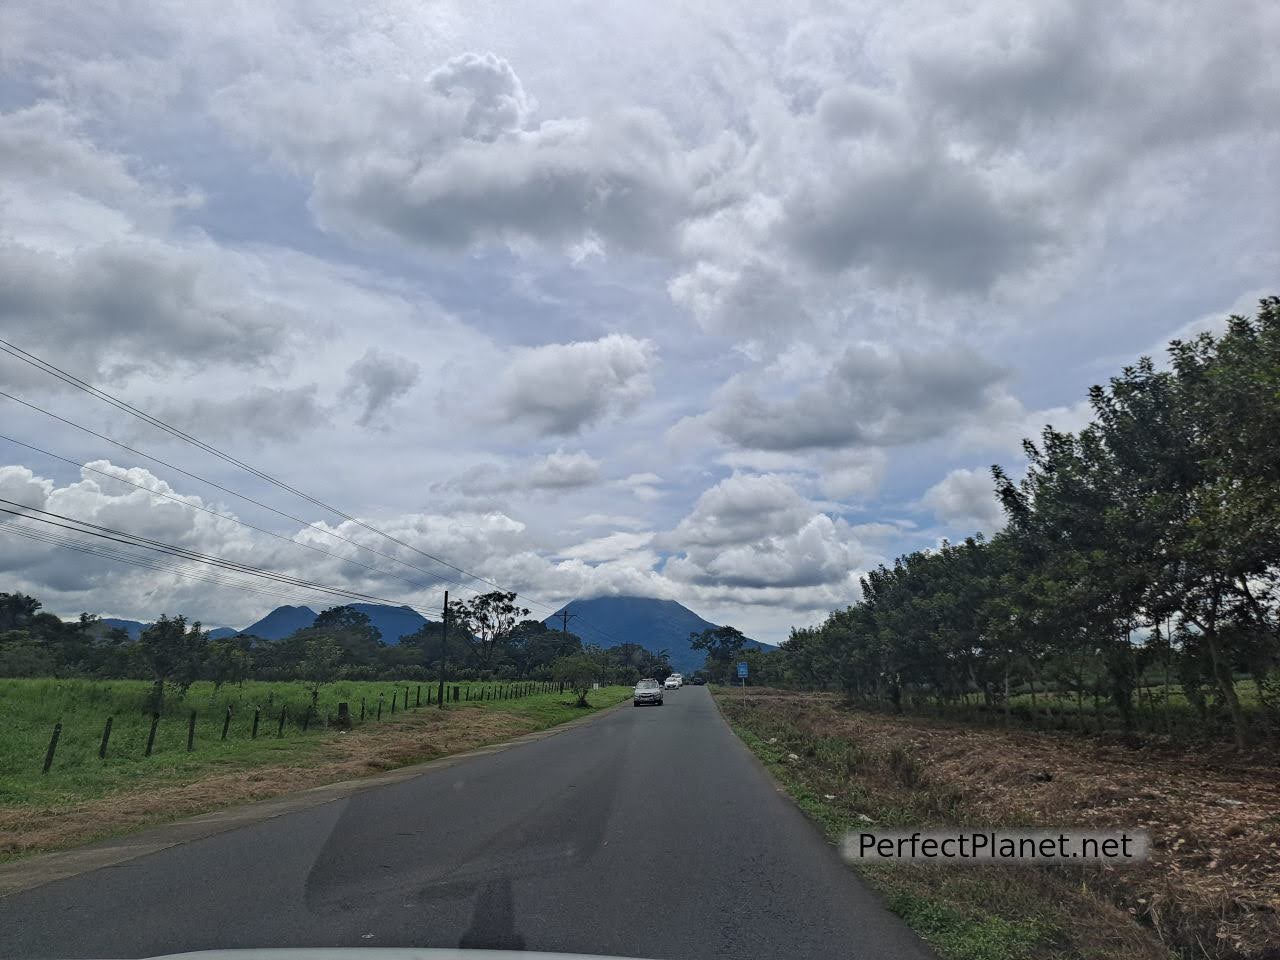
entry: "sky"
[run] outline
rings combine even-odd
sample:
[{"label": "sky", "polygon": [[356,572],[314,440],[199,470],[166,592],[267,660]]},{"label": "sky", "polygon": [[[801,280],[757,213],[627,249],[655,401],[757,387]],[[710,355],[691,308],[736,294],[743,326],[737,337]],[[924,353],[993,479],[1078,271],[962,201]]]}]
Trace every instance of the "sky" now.
[{"label": "sky", "polygon": [[[143,3],[7,0],[0,16],[0,336],[360,521],[344,520],[0,354],[2,390],[133,448],[133,452],[0,397],[0,498],[299,578],[433,610],[444,587],[518,590],[539,617],[573,599],[612,594],[667,597],[770,643],[857,600],[864,572],[909,551],[1001,527],[989,467],[1022,468],[1021,439],[1088,423],[1087,389],[1176,337],[1213,329],[1280,287],[1280,7],[1268,0],[1018,2],[1014,0],[653,4],[436,2]],[[199,564],[145,568],[16,535],[40,524],[0,516],[0,590],[30,592],[60,615],[85,611],[147,620],[166,612],[241,627],[287,599],[325,607],[333,598],[277,584],[216,583]]]}]

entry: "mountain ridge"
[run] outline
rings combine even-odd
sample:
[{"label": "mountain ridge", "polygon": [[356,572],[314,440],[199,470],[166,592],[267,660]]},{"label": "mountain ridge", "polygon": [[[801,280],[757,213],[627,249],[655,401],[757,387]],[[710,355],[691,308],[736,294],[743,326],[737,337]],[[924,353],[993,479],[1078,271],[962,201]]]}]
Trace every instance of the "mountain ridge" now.
[{"label": "mountain ridge", "polygon": [[[569,628],[586,642],[608,647],[626,643],[637,643],[652,652],[667,650],[670,663],[678,672],[691,673],[702,668],[706,654],[689,646],[689,635],[722,626],[705,619],[675,600],[623,595],[598,597],[568,602],[564,609],[581,617],[577,626],[571,618]],[[747,637],[745,647],[766,650],[774,648],[770,645]],[[542,621],[550,627],[560,627],[560,619],[554,615]]]},{"label": "mountain ridge", "polygon": [[[566,606],[576,619],[570,619],[569,629],[587,643],[610,647],[626,643],[635,643],[654,653],[666,650],[673,669],[689,674],[702,667],[706,654],[689,646],[689,635],[719,626],[674,600],[628,595],[598,597],[572,601]],[[226,627],[214,627],[209,632],[211,640],[243,634],[274,642],[313,625],[319,611],[304,605],[282,605],[271,610],[242,630]],[[367,603],[355,603],[349,605],[368,616],[386,644],[397,645],[404,636],[411,634],[430,621],[409,607]],[[149,623],[109,616],[100,622],[107,627],[120,627],[134,640]],[[771,645],[747,637],[746,647],[758,649],[774,649]],[[561,621],[554,615],[542,621],[550,627],[560,629]]]}]

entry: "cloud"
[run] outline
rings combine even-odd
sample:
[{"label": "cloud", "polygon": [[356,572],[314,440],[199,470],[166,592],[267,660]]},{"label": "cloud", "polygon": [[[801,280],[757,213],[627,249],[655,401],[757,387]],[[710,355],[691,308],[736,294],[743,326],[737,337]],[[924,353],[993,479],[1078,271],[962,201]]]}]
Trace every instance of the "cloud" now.
[{"label": "cloud", "polygon": [[984,293],[1001,278],[1033,265],[1054,237],[1044,218],[1045,200],[1033,194],[1023,197],[1000,190],[982,172],[942,155],[921,157],[906,144],[897,144],[874,159],[863,157],[849,168],[802,186],[788,198],[786,216],[781,228],[790,247],[817,270],[837,272],[856,266],[873,272],[889,282],[919,281],[944,290]]},{"label": "cloud", "polygon": [[841,500],[866,499],[879,491],[887,466],[888,458],[884,451],[871,449],[854,453],[837,453],[821,458],[819,462],[819,485],[824,495]]},{"label": "cloud", "polygon": [[307,434],[330,423],[330,410],[318,399],[318,388],[314,383],[292,388],[250,387],[241,395],[228,397],[198,397],[180,402],[166,401],[158,406],[160,418],[181,427],[199,432],[201,436],[225,437],[248,434],[275,440],[287,440]]},{"label": "cloud", "polygon": [[559,450],[534,460],[504,464],[486,463],[475,465],[441,486],[472,496],[525,490],[530,491],[566,492],[598,484],[601,478],[601,462],[583,451],[569,452]]},{"label": "cloud", "polygon": [[812,513],[806,501],[780,477],[769,475],[734,474],[702,493],[689,514],[679,522],[672,532],[659,538],[658,546],[676,549],[699,547],[721,547],[758,539],[772,534],[797,532]]},{"label": "cloud", "polygon": [[429,74],[425,85],[434,92],[450,99],[462,99],[467,105],[460,129],[465,138],[490,142],[504,133],[520,129],[525,125],[532,108],[519,79],[508,62],[491,53],[482,54],[467,53],[452,59]]},{"label": "cloud", "polygon": [[626,250],[661,250],[672,243],[674,227],[688,214],[699,173],[659,112],[628,106],[596,116],[533,120],[533,104],[509,62],[491,53],[467,53],[451,58],[419,82],[401,78],[325,80],[252,75],[220,91],[214,109],[232,131],[249,142],[265,146],[277,159],[313,181],[312,207],[324,225],[361,234],[390,237],[435,249],[460,250],[488,244],[544,244],[566,251],[590,239]]},{"label": "cloud", "polygon": [[945,478],[929,488],[921,499],[921,505],[932,512],[938,520],[952,527],[966,526],[989,534],[1001,529],[1004,524],[1004,515],[994,491],[994,483],[989,472],[962,468],[950,471]]},{"label": "cloud", "polygon": [[645,501],[652,501],[658,499],[662,494],[660,488],[662,481],[661,477],[651,472],[644,472],[631,474],[613,482],[612,486],[627,491],[638,500]]},{"label": "cloud", "polygon": [[642,529],[647,525],[646,521],[638,517],[622,514],[606,514],[594,513],[581,517],[575,524],[576,528],[583,529],[605,527],[626,531],[634,531]]},{"label": "cloud", "polygon": [[879,344],[865,343],[850,345],[823,370],[815,370],[811,379],[789,390],[765,387],[768,377],[738,374],[717,391],[708,424],[726,441],[741,447],[786,451],[857,446],[893,446],[935,437],[984,410],[998,400],[1004,371],[967,348],[937,349],[894,348]]},{"label": "cloud", "polygon": [[363,409],[356,421],[367,426],[392,404],[407,394],[420,379],[421,369],[418,364],[404,357],[387,354],[375,348],[371,348],[347,369],[346,382],[341,395],[344,399],[357,401],[362,404]]},{"label": "cloud", "polygon": [[589,563],[598,563],[616,560],[642,553],[645,561],[651,565],[656,562],[657,556],[647,549],[654,536],[651,532],[615,532],[606,536],[592,539],[559,551],[559,556],[568,559],[580,560]]},{"label": "cloud", "polygon": [[655,346],[650,342],[627,335],[611,334],[598,340],[521,349],[498,377],[488,415],[493,421],[543,436],[575,434],[613,414],[628,412],[653,390],[650,375],[655,362]]}]

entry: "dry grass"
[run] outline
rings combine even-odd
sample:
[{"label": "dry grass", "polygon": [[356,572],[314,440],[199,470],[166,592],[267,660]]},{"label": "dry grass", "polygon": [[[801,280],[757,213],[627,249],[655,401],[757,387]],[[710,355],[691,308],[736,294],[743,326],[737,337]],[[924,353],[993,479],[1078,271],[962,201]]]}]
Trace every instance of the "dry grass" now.
[{"label": "dry grass", "polygon": [[[1020,730],[974,729],[950,722],[875,714],[845,709],[834,696],[758,691],[748,709],[722,702],[731,718],[751,729],[773,723],[797,733],[796,743],[829,769],[842,765],[845,788],[865,810],[887,811],[900,822],[1146,828],[1153,839],[1152,857],[1147,865],[1112,870],[1026,871],[1024,881],[1059,888],[1064,914],[1078,914],[1069,925],[1077,929],[1086,917],[1105,936],[1096,946],[1103,955],[1136,955],[1136,943],[1106,951],[1104,941],[1125,944],[1124,925],[1156,933],[1163,945],[1194,957],[1279,957],[1280,935],[1280,771],[1273,756],[1205,753]],[[842,757],[834,744],[847,744]]]},{"label": "dry grass", "polygon": [[296,762],[279,762],[205,776],[187,783],[158,785],[65,805],[0,807],[0,859],[74,845],[156,823],[245,802],[261,800],[324,784],[357,778],[419,761],[461,752],[510,738],[546,725],[533,718],[476,708],[423,710],[405,714],[403,719],[362,727],[322,743],[317,751]]}]

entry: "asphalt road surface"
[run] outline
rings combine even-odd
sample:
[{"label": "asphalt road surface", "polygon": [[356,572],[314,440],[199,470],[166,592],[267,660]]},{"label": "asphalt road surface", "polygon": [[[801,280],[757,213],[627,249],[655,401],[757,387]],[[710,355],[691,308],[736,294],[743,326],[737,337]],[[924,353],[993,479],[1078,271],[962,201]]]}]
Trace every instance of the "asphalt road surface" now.
[{"label": "asphalt road surface", "polygon": [[349,946],[487,947],[659,958],[927,958],[933,955],[865,889],[722,721],[705,687],[667,691],[665,707],[621,708],[557,735],[325,804],[0,898],[0,957],[135,957],[228,947]]}]

